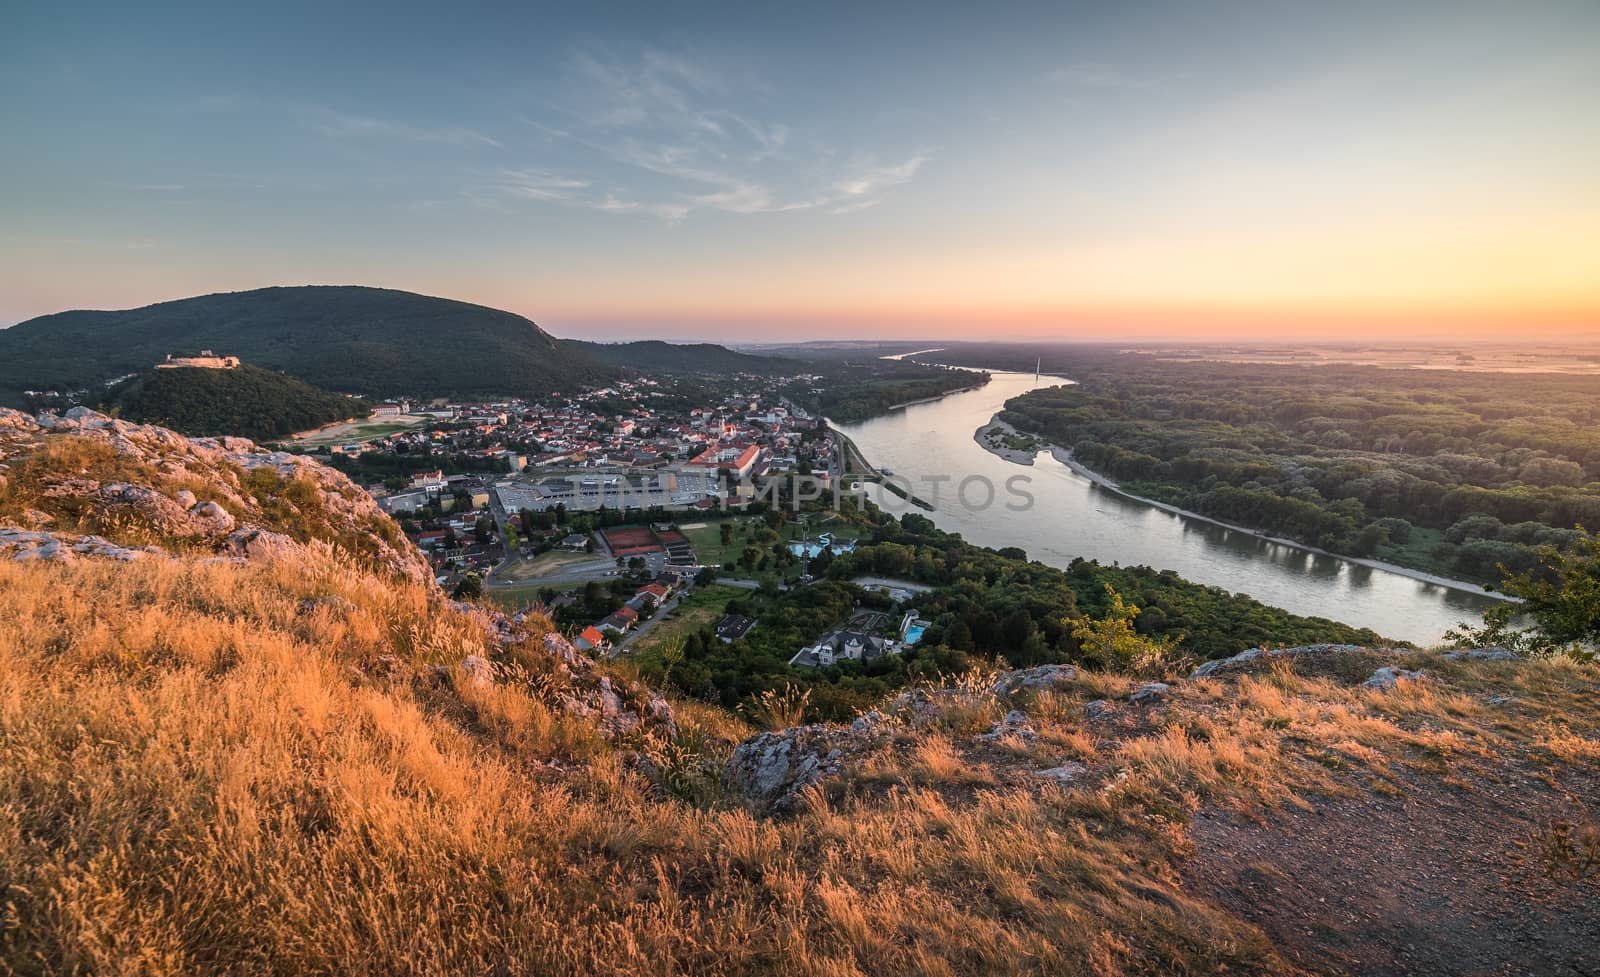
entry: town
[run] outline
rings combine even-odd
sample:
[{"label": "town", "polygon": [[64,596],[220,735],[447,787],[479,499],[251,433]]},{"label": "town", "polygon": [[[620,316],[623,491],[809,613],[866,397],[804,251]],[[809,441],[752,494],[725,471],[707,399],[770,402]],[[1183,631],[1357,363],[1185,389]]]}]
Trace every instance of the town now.
[{"label": "town", "polygon": [[[385,402],[369,417],[298,435],[293,448],[316,453],[357,479],[429,558],[441,588],[460,597],[487,596],[506,606],[544,605],[585,651],[623,655],[679,608],[694,623],[713,610],[709,630],[724,644],[747,638],[758,619],[728,609],[739,594],[763,587],[783,589],[812,582],[833,556],[854,546],[827,530],[827,512],[805,513],[777,525],[768,515],[785,482],[802,475],[815,493],[838,489],[850,474],[845,447],[825,422],[797,406],[785,393],[815,378],[732,377],[733,392],[714,393],[688,380],[640,378],[589,392],[490,402]],[[926,624],[913,612],[861,609],[793,651],[790,666],[824,668],[842,661],[866,662],[914,644]],[[896,606],[914,595],[903,586],[873,588]]]}]

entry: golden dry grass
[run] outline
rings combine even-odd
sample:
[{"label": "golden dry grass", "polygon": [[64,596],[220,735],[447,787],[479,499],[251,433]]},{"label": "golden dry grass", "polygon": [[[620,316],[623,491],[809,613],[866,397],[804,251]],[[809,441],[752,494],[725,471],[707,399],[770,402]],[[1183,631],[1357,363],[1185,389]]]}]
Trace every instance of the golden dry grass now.
[{"label": "golden dry grass", "polygon": [[[1408,688],[1386,698],[1293,673],[1187,685],[1178,700],[1114,731],[1090,729],[1081,717],[1084,700],[1125,690],[1124,680],[1099,677],[1033,702],[1038,740],[976,748],[969,733],[1005,708],[975,695],[935,730],[897,731],[886,750],[788,820],[758,820],[717,789],[715,770],[747,725],[717,709],[681,703],[678,741],[611,743],[554,704],[543,662],[531,647],[498,648],[483,618],[449,611],[423,588],[376,576],[328,551],[309,551],[292,564],[242,565],[185,560],[0,567],[0,972],[33,974],[978,974],[1294,972],[1250,925],[1186,894],[1174,879],[1187,815],[1202,803],[1275,804],[1331,785],[1324,753],[1376,769],[1445,755],[1475,757],[1522,733],[1495,729],[1469,691]],[[1589,676],[1541,664],[1514,673],[1523,696],[1565,702]],[[1537,735],[1552,759],[1589,760],[1589,740],[1553,725]],[[1039,783],[1028,771],[1069,759],[1086,761],[1092,775],[1069,788]],[[476,687],[457,668],[468,654],[494,659],[503,680]],[[665,773],[645,777],[635,750]]]}]

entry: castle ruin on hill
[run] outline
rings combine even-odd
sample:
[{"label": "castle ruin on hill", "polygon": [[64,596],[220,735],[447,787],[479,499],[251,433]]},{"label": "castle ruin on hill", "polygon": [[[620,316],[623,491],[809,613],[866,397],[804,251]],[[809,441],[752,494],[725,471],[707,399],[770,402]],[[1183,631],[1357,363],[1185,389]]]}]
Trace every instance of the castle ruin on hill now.
[{"label": "castle ruin on hill", "polygon": [[156,369],[191,368],[222,369],[233,369],[239,366],[240,360],[235,356],[220,356],[207,349],[194,356],[168,354],[163,362],[156,364]]}]

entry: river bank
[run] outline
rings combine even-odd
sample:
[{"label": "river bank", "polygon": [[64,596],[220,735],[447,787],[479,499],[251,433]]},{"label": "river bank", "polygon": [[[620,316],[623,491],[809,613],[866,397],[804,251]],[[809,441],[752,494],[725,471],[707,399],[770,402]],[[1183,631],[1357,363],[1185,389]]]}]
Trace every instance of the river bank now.
[{"label": "river bank", "polygon": [[[1042,441],[1053,458],[1079,475],[1099,486],[1123,497],[1185,518],[1197,520],[1255,537],[1264,541],[1334,558],[1430,584],[1452,588],[1495,600],[1510,600],[1504,595],[1495,593],[1480,585],[1380,560],[1337,553],[1291,539],[1275,536],[1263,531],[1221,520],[1127,491],[1116,480],[1088,468],[1075,460],[1070,449]],[[1033,456],[1021,462],[1016,456],[1023,454],[1015,449],[994,446],[984,435],[991,430],[1017,431],[997,416],[978,431],[974,438],[990,453],[1013,463],[1033,465]]]},{"label": "river bank", "polygon": [[[1477,619],[1500,598],[1413,571],[1317,552],[1203,518],[1175,518],[1172,508],[1133,498],[1053,456],[1007,459],[974,434],[994,422],[1008,400],[1039,387],[1070,383],[1070,379],[992,370],[989,385],[854,424],[832,424],[874,468],[892,470],[897,481],[924,495],[943,486],[946,500],[953,487],[977,477],[998,489],[992,504],[985,504],[975,481],[968,504],[944,504],[924,513],[939,528],[989,549],[1022,548],[1032,559],[1063,570],[1079,559],[1173,571],[1187,580],[1251,596],[1265,604],[1309,617],[1322,617],[1423,646],[1439,644],[1448,630]],[[1026,447],[1026,442],[1004,440],[1004,428],[993,428],[994,443]]]},{"label": "river bank", "polygon": [[954,389],[930,396],[892,405],[885,409],[883,413],[888,413],[923,404],[933,403],[954,395],[979,389],[986,384],[980,383]]},{"label": "river bank", "polygon": [[1007,437],[1026,438],[1040,444],[1039,439],[1021,432],[1011,425],[997,417],[978,429],[973,438],[986,450],[1011,463],[1029,466],[1033,465],[1037,450],[1028,450],[1012,447],[1004,442]]}]

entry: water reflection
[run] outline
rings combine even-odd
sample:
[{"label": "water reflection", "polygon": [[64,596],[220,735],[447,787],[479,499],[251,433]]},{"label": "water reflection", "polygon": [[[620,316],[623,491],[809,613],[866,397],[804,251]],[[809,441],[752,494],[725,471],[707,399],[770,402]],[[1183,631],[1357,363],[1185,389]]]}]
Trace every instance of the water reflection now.
[{"label": "water reflection", "polygon": [[[1063,380],[997,371],[985,387],[852,425],[840,425],[872,462],[911,482],[915,493],[940,503],[928,516],[942,528],[984,547],[1022,546],[1032,558],[1063,567],[1078,556],[1125,565],[1143,564],[1176,571],[1188,579],[1242,593],[1301,614],[1322,616],[1373,629],[1390,636],[1420,642],[1436,641],[1449,626],[1477,617],[1490,601],[1480,596],[1258,537],[1254,534],[1178,515],[1122,496],[1083,477],[1047,453],[1039,453],[1033,466],[1014,465],[984,450],[972,436],[1007,399],[1036,386],[1055,386]],[[996,503],[979,512],[955,505],[956,486],[969,475],[983,475],[999,489]],[[1035,498],[1032,506],[1021,513],[1007,508],[1006,480],[1019,474],[1027,476],[1026,490]],[[886,496],[883,507],[898,513],[908,506]]]}]

